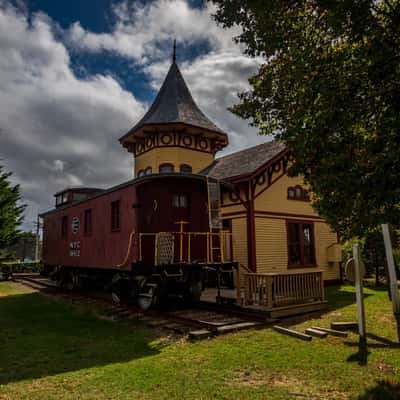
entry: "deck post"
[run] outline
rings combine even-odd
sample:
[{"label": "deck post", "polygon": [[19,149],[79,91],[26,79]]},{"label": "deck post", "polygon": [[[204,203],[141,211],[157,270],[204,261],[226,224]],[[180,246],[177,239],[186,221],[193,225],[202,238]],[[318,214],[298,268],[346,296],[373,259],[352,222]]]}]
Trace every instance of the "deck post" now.
[{"label": "deck post", "polygon": [[241,306],[242,306],[241,291],[240,271],[240,265],[238,265],[236,272],[236,290],[237,304]]},{"label": "deck post", "polygon": [[273,285],[273,276],[268,276],[267,279],[267,307],[268,309],[272,309],[273,305]]},{"label": "deck post", "polygon": [[321,300],[324,301],[325,299],[325,293],[323,279],[323,274],[322,270],[319,274],[320,287],[321,293]]},{"label": "deck post", "polygon": [[382,226],[385,248],[388,269],[389,281],[389,285],[391,297],[394,316],[396,320],[398,337],[400,343],[400,302],[398,290],[397,279],[394,260],[391,240],[389,228],[388,224],[383,224]]}]

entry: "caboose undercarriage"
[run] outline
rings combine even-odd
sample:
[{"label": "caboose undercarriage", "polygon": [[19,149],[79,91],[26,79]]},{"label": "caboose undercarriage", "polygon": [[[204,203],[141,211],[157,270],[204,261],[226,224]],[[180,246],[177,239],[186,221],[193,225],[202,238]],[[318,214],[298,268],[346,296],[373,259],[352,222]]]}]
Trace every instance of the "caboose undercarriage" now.
[{"label": "caboose undercarriage", "polygon": [[82,290],[87,289],[104,290],[112,295],[115,302],[125,301],[134,302],[141,308],[145,310],[166,304],[170,298],[180,298],[187,302],[198,302],[205,287],[233,286],[233,274],[239,265],[235,262],[193,263],[183,263],[159,265],[150,265],[140,262],[132,265],[130,270],[107,269],[66,266],[45,266],[44,273],[56,281],[58,286],[71,290]]}]

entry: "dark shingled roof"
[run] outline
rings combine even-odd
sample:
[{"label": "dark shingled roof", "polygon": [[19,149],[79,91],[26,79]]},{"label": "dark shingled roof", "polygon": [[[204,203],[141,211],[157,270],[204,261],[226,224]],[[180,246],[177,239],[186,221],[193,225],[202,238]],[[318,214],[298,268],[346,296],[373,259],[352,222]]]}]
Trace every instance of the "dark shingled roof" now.
[{"label": "dark shingled roof", "polygon": [[119,140],[123,140],[146,125],[173,123],[182,123],[206,129],[219,134],[226,135],[223,131],[207,118],[195,103],[180,71],[175,61],[174,61],[171,66],[158,94],[154,102],[148,111],[140,121],[126,134]]},{"label": "dark shingled roof", "polygon": [[275,141],[271,141],[216,159],[214,163],[204,170],[201,173],[218,179],[226,179],[238,176],[242,176],[249,175],[253,173],[280,153],[283,152],[287,147],[283,144]]}]

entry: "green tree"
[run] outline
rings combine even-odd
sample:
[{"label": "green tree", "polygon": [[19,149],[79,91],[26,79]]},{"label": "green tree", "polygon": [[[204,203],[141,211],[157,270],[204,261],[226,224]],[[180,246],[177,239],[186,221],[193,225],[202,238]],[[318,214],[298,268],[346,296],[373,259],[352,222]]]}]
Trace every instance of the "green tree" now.
[{"label": "green tree", "polygon": [[400,2],[396,0],[298,0],[212,0],[218,7],[214,18],[225,27],[240,25],[243,31],[235,40],[244,44],[247,54],[262,57],[264,61],[256,75],[250,78],[251,89],[239,95],[240,103],[232,107],[232,111],[257,126],[262,134],[271,134],[288,145],[293,153],[295,161],[289,172],[293,175],[302,175],[314,194],[313,205],[329,224],[345,238],[360,236],[385,221],[398,226],[400,220]]},{"label": "green tree", "polygon": [[23,219],[23,214],[25,206],[20,204],[21,199],[19,185],[12,186],[9,180],[11,173],[6,173],[1,165],[0,167],[0,249],[3,249],[16,241],[19,233],[18,227],[21,223]]}]

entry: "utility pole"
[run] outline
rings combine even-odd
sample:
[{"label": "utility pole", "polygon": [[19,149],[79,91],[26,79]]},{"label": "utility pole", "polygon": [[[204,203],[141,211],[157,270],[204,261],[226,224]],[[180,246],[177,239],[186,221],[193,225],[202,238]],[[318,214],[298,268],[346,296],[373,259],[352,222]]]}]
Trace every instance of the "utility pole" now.
[{"label": "utility pole", "polygon": [[40,218],[38,214],[37,218],[36,227],[36,235],[35,252],[35,261],[38,261],[39,259],[39,245],[40,239],[39,235],[40,227]]},{"label": "utility pole", "polygon": [[384,240],[388,271],[389,283],[389,287],[392,303],[393,311],[397,326],[398,339],[400,343],[400,301],[394,259],[390,233],[389,226],[388,224],[382,224],[382,228]]}]

